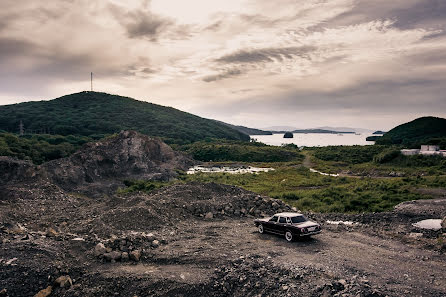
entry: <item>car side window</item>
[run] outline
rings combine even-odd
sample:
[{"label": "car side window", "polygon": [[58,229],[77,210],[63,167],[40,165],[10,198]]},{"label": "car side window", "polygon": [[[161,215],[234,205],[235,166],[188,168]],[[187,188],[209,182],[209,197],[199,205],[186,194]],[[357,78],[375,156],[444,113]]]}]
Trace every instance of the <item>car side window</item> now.
[{"label": "car side window", "polygon": [[277,222],[278,218],[277,216],[274,216],[268,221],[273,222]]},{"label": "car side window", "polygon": [[279,223],[284,223],[282,224],[286,223],[286,218],[284,217],[280,217],[279,219]]}]

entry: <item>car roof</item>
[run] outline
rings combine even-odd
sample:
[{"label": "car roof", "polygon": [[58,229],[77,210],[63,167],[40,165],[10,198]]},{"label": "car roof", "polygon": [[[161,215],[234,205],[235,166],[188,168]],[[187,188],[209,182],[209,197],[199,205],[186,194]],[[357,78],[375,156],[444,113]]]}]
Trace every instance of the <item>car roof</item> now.
[{"label": "car roof", "polygon": [[285,212],[281,213],[277,213],[273,215],[276,216],[281,216],[288,217],[299,216],[303,215],[301,213],[293,212]]}]

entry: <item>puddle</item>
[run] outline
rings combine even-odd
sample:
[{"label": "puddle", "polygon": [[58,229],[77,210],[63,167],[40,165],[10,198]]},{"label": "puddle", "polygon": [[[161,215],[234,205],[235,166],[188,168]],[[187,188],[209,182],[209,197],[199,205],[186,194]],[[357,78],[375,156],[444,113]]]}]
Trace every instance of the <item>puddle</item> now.
[{"label": "puddle", "polygon": [[360,224],[352,221],[333,221],[327,220],[326,222],[329,224],[337,225],[341,224],[346,225],[356,225]]},{"label": "puddle", "polygon": [[318,173],[325,176],[330,176],[337,177],[340,175],[338,174],[332,174],[321,172],[312,168],[308,169],[311,171],[309,172]]},{"label": "puddle", "polygon": [[187,171],[187,174],[193,174],[201,172],[206,173],[223,173],[238,174],[253,173],[255,174],[261,172],[267,172],[272,171],[275,169],[273,168],[261,168],[248,166],[236,167],[210,167],[198,166],[194,166]]},{"label": "puddle", "polygon": [[413,224],[412,225],[418,228],[424,229],[435,230],[439,230],[442,228],[441,225],[442,220],[440,219],[426,219],[428,220],[423,220]]}]

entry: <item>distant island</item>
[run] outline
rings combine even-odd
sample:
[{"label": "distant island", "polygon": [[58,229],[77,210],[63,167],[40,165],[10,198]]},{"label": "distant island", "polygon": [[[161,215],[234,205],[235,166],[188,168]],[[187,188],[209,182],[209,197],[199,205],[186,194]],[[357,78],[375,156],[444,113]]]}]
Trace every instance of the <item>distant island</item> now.
[{"label": "distant island", "polygon": [[303,134],[308,133],[329,134],[355,134],[355,132],[349,131],[339,131],[341,132],[336,131],[320,129],[297,129],[299,130],[287,131],[269,131],[272,132],[274,134],[282,134],[288,132],[295,133],[299,133]]},{"label": "distant island", "polygon": [[366,137],[366,141],[376,141],[383,136],[378,136],[374,135],[376,136],[370,136]]},{"label": "distant island", "polygon": [[293,133],[289,132],[285,132],[283,138],[293,138],[293,136],[294,138]]},{"label": "distant island", "polygon": [[379,130],[372,133],[374,135],[384,135],[386,132]]}]

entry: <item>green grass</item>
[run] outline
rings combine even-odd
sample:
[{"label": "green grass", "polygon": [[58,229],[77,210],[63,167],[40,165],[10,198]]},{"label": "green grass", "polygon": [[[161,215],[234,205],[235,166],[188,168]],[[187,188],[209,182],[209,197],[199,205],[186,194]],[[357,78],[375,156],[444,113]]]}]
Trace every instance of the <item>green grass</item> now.
[{"label": "green grass", "polygon": [[425,156],[421,155],[409,156],[404,156],[399,153],[401,147],[395,146],[374,145],[372,146],[339,146],[307,148],[303,152],[311,158],[312,167],[320,171],[330,173],[340,173],[351,172],[357,175],[388,176],[390,172],[398,172],[408,176],[427,175],[441,175],[446,173],[446,158],[439,156]]},{"label": "green grass", "polygon": [[[446,187],[446,176],[425,177],[385,178],[387,179],[338,177],[323,176],[316,173],[312,173],[307,169],[301,166],[289,166],[283,163],[277,163],[275,171],[265,173],[236,175],[225,173],[182,175],[176,183],[183,183],[195,181],[202,182],[212,182],[238,186],[250,191],[281,199],[303,211],[356,213],[365,212],[379,212],[391,210],[396,205],[402,202],[411,200],[431,198],[430,196],[417,193],[415,189],[427,187]],[[157,187],[148,182],[149,192]],[[137,189],[131,187],[124,190],[128,193]],[[138,186],[145,191],[145,185]]]}]

